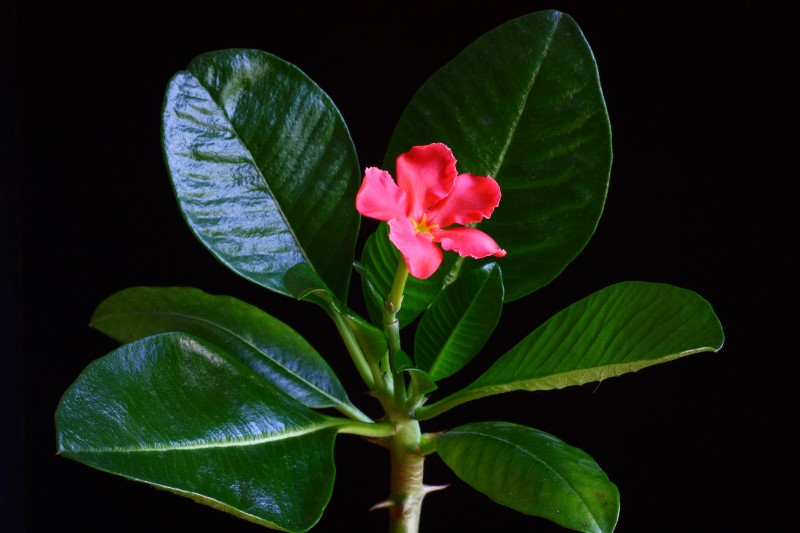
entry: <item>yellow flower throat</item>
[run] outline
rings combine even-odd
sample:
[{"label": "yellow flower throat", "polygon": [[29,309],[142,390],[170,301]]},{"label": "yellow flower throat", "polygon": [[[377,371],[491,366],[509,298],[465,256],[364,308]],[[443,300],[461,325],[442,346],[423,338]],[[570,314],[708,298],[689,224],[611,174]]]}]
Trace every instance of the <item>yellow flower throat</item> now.
[{"label": "yellow flower throat", "polygon": [[427,221],[427,213],[424,213],[419,221],[412,218],[411,220],[414,226],[415,233],[422,234],[432,237],[430,231],[439,227],[435,224],[429,224]]}]

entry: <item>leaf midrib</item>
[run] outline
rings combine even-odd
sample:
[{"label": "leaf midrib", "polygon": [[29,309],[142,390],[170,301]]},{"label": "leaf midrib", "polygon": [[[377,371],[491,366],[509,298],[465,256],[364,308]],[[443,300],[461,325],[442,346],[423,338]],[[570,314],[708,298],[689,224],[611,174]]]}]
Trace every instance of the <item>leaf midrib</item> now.
[{"label": "leaf midrib", "polygon": [[238,143],[243,147],[248,157],[262,181],[267,193],[274,199],[277,210],[283,221],[285,226],[291,235],[300,253],[315,273],[317,273],[311,260],[307,254],[292,226],[278,198],[272,190],[261,168],[256,161],[254,156],[250,148],[243,140],[231,117],[227,113],[224,107],[213,95],[210,89],[192,71],[184,71],[193,77],[197,82],[206,92],[210,101],[214,103],[223,117],[225,118]]},{"label": "leaf midrib", "polygon": [[[158,311],[149,311],[145,314],[161,316],[176,317],[208,325],[230,335],[244,344],[273,363],[282,370],[296,377],[315,391],[337,404],[348,410],[353,406],[333,396],[328,392],[302,377],[279,361],[271,357],[246,339],[237,334],[233,331],[209,320],[181,313]],[[122,313],[108,313],[105,317],[113,317],[136,316],[144,313],[138,312]],[[256,375],[264,379],[259,373],[250,369]],[[98,321],[102,323],[103,319]]]},{"label": "leaf midrib", "polygon": [[447,335],[443,344],[430,369],[429,374],[434,375],[435,371],[444,364],[443,360],[445,359],[444,355],[451,352],[450,347],[455,343],[457,338],[463,338],[463,334],[459,335],[458,332],[462,329],[462,325],[467,322],[468,315],[475,309],[476,302],[485,287],[488,277],[487,277],[476,297],[471,299],[467,306],[467,310],[460,316],[452,330],[451,334]]},{"label": "leaf midrib", "polygon": [[575,496],[583,503],[586,510],[592,517],[597,525],[598,522],[597,517],[592,512],[583,497],[563,475],[548,463],[528,450],[513,442],[507,440],[495,435],[487,434],[472,430],[470,431],[457,430],[452,433],[466,435],[470,435],[481,438],[491,439],[511,447],[520,452],[545,468],[564,483]]},{"label": "leaf midrib", "polygon": [[530,79],[522,100],[517,110],[517,114],[510,128],[504,145],[499,153],[495,167],[489,175],[495,177],[497,176],[510,146],[518,128],[519,123],[524,113],[525,108],[540,70],[546,59],[551,45],[555,35],[561,22],[562,14],[558,13],[555,24],[552,26],[552,30],[546,35],[545,43],[543,49],[542,60],[536,67],[531,74]]},{"label": "leaf midrib", "polygon": [[282,432],[259,437],[249,437],[233,440],[221,441],[196,442],[179,445],[172,444],[167,446],[118,447],[112,448],[95,448],[85,449],[71,448],[67,451],[74,453],[156,453],[168,451],[178,451],[231,448],[236,447],[253,446],[300,437],[309,434],[328,428],[339,426],[341,422],[334,420],[328,420],[300,430]]}]

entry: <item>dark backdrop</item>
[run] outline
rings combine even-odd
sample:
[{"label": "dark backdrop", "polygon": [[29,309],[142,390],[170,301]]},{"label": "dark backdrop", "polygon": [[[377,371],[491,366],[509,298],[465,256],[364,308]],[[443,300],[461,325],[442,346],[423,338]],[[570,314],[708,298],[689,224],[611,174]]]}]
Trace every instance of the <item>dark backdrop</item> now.
[{"label": "dark backdrop", "polygon": [[[557,391],[503,395],[460,407],[428,427],[498,418],[546,430],[591,454],[620,488],[622,505],[618,532],[765,531],[790,529],[796,519],[780,499],[785,479],[791,483],[796,445],[785,430],[797,422],[787,400],[792,389],[780,379],[791,374],[796,268],[784,251],[796,247],[789,202],[797,197],[793,107],[797,49],[787,14],[754,2],[680,4],[656,2],[638,10],[591,2],[450,2],[338,3],[334,6],[231,1],[209,6],[168,2],[136,7],[117,2],[91,7],[73,3],[10,3],[2,7],[3,54],[3,223],[7,237],[3,264],[2,331],[2,531],[262,531],[259,527],[176,496],[55,456],[53,414],[60,396],[88,363],[116,346],[86,325],[95,306],[112,292],[135,285],[188,285],[252,302],[294,326],[324,353],[339,342],[320,311],[265,291],[227,271],[195,240],[179,215],[162,159],[159,137],[161,100],[169,78],[200,53],[234,46],[264,49],[300,67],[332,97],[349,125],[362,166],[379,165],[395,122],[418,86],[474,39],[509,19],[540,9],[558,8],[577,19],[595,53],[613,128],[614,162],[608,201],[594,239],[558,279],[531,298],[507,307],[496,339],[498,353],[556,311],[592,292],[623,279],[667,282],[697,291],[713,304],[728,335],[724,348],[595,384]],[[367,510],[387,494],[386,457],[381,449],[344,435],[336,443],[337,479],[332,500],[316,531],[385,531],[386,514]],[[498,506],[457,480],[435,457],[429,461],[426,482],[454,484],[425,500],[422,531],[563,531],[548,523]],[[345,359],[330,361],[344,382],[358,390],[352,366]],[[375,404],[352,391],[354,401],[368,410]]]}]

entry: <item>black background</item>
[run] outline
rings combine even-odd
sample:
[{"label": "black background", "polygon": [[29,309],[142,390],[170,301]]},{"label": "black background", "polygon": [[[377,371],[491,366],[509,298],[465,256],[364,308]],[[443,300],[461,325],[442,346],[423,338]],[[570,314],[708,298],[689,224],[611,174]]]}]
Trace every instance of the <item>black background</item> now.
[{"label": "black background", "polygon": [[[293,326],[321,350],[339,353],[337,336],[320,311],[265,291],[225,269],[195,240],[179,215],[162,158],[159,137],[161,101],[168,79],[199,53],[230,47],[261,48],[297,65],[330,95],[348,123],[362,166],[379,165],[395,122],[418,86],[478,36],[513,18],[542,9],[559,9],[575,17],[595,53],[613,129],[614,159],[608,202],[594,238],[558,279],[529,299],[507,306],[492,350],[482,356],[489,361],[554,312],[598,289],[622,280],[660,281],[695,290],[712,303],[726,331],[725,348],[595,384],[558,391],[508,394],[464,405],[424,428],[434,430],[472,420],[503,419],[543,429],[588,452],[620,487],[622,504],[618,532],[780,531],[796,527],[795,509],[783,502],[784,484],[793,482],[797,446],[787,430],[798,422],[789,402],[794,359],[796,264],[785,251],[795,249],[793,205],[797,197],[795,91],[797,48],[789,14],[757,2],[680,4],[655,2],[636,10],[609,2],[447,2],[343,3],[332,6],[231,1],[209,5],[168,2],[153,4],[10,3],[1,8],[3,63],[2,223],[5,230],[0,373],[3,424],[0,531],[263,531],[260,527],[184,499],[56,456],[53,417],[59,398],[86,365],[116,346],[87,325],[95,305],[115,291],[135,285],[188,285],[252,302]],[[385,452],[355,437],[341,436],[336,443],[337,478],[333,497],[316,531],[385,531],[386,513],[367,509],[387,495]],[[427,483],[454,483],[448,490],[429,496],[423,509],[422,531],[564,531],[546,522],[500,507],[457,480],[435,457],[426,471]],[[345,360],[330,360],[358,404],[368,411],[376,406],[359,391],[353,367]],[[462,379],[463,384],[483,368],[477,360]]]}]

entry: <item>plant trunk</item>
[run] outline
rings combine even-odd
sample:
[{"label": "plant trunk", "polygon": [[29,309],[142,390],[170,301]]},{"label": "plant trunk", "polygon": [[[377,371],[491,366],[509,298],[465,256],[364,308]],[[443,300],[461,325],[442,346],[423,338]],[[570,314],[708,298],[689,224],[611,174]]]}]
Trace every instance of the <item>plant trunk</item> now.
[{"label": "plant trunk", "polygon": [[388,439],[391,461],[391,494],[386,506],[390,515],[390,533],[418,533],[419,525],[422,503],[424,497],[426,493],[426,488],[423,483],[424,457],[420,449],[420,431],[418,422],[414,420],[408,420],[398,425],[398,432]]}]

